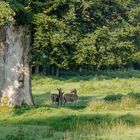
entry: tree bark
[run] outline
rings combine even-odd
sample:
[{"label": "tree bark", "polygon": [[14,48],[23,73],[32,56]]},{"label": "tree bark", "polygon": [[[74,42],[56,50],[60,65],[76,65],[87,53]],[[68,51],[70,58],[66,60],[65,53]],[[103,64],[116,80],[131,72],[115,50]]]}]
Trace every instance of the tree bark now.
[{"label": "tree bark", "polygon": [[0,79],[1,103],[2,105],[5,104],[9,106],[20,106],[24,104],[30,105],[34,104],[32,96],[31,87],[30,69],[29,64],[29,60],[30,44],[31,36],[30,31],[28,27],[8,25],[5,30],[5,38],[1,39],[0,42],[0,74],[1,79]]},{"label": "tree bark", "polygon": [[59,77],[59,69],[56,65],[56,77]]},{"label": "tree bark", "polygon": [[45,77],[47,74],[47,68],[46,64],[43,64],[42,67],[42,73]]},{"label": "tree bark", "polygon": [[35,74],[39,74],[40,73],[39,70],[39,65],[36,65],[35,68]]}]

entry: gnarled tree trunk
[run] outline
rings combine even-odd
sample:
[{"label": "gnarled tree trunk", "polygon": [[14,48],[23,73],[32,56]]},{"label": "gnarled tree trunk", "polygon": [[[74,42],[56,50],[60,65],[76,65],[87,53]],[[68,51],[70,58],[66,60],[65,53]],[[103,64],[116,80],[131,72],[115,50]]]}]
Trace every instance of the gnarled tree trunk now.
[{"label": "gnarled tree trunk", "polygon": [[8,25],[5,29],[1,27],[0,36],[0,90],[1,100],[1,104],[6,104],[9,106],[20,106],[23,104],[31,105],[35,104],[33,102],[31,90],[30,74],[29,63],[30,40],[30,32],[28,27]]}]

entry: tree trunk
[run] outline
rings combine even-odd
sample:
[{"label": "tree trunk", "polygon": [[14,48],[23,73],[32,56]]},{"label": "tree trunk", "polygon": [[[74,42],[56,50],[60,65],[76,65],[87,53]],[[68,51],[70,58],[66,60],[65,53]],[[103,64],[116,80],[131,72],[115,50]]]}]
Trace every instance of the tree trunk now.
[{"label": "tree trunk", "polygon": [[54,65],[51,65],[51,75],[54,75],[55,77],[55,69]]},{"label": "tree trunk", "polygon": [[49,62],[47,65],[46,63],[47,68],[46,69],[46,75],[51,75],[51,66]]},{"label": "tree trunk", "polygon": [[42,74],[46,76],[47,74],[46,70],[47,72],[47,68],[46,64],[43,64],[42,67]]},{"label": "tree trunk", "polygon": [[0,81],[1,101],[1,105],[5,104],[9,106],[20,106],[24,104],[30,105],[34,105],[31,90],[30,70],[29,65],[29,58],[30,44],[30,40],[31,34],[30,36],[29,28],[27,27],[20,26],[16,27],[12,25],[8,25],[5,30],[5,34],[1,33],[2,34],[6,36],[0,40],[0,75]]},{"label": "tree trunk", "polygon": [[56,77],[59,77],[59,69],[56,65]]},{"label": "tree trunk", "polygon": [[39,65],[36,65],[35,68],[35,72],[33,73],[38,74],[39,74]]}]

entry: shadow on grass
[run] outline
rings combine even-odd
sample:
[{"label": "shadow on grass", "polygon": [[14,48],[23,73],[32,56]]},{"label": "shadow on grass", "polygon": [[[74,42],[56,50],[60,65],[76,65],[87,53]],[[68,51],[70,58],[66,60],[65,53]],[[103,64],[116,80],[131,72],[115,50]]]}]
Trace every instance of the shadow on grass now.
[{"label": "shadow on grass", "polygon": [[44,94],[34,95],[35,106],[31,106],[31,107],[29,106],[17,107],[12,110],[12,113],[15,115],[21,115],[33,109],[36,109],[42,107],[46,107],[59,109],[62,108],[66,108],[74,110],[80,110],[86,108],[90,101],[98,97],[96,96],[79,96],[79,97],[76,104],[70,103],[69,102],[65,104],[67,105],[63,106],[65,105],[61,106],[56,105],[58,104],[53,104],[50,99],[50,95],[51,94],[48,93]]},{"label": "shadow on grass", "polygon": [[[59,106],[55,104],[52,103],[50,99],[50,95],[49,93],[45,93],[47,94],[34,95],[35,106],[31,107],[29,106],[25,106],[18,108],[13,109],[13,113],[16,115],[21,115],[33,109],[42,108],[40,107],[50,108],[48,109],[54,108],[58,109],[63,108],[75,110],[79,110],[84,111],[84,110],[92,100],[97,100],[99,99],[100,101],[100,96],[93,96],[89,95],[85,96],[79,96],[77,101],[76,105],[72,103],[67,102],[65,106]],[[131,96],[129,97],[136,99],[140,104],[140,93],[129,93],[128,96]],[[114,94],[110,95],[105,97],[108,97],[110,102],[111,99],[111,101],[113,100],[114,102],[114,98],[115,96],[115,101],[118,97],[118,96]]]},{"label": "shadow on grass", "polygon": [[62,106],[58,106],[57,104],[53,104],[51,101],[50,96],[51,95],[47,93],[47,94],[34,95],[34,97],[36,105],[36,106],[40,107],[38,106],[49,107],[56,108],[60,107],[73,109],[75,110],[82,109],[86,108],[89,102],[94,99],[98,97],[96,96],[90,96],[92,95],[88,96],[90,95],[86,96],[79,96],[77,101],[76,104],[72,103],[69,102]]},{"label": "shadow on grass", "polygon": [[68,102],[69,103],[65,103],[67,104],[63,107],[66,108],[67,108],[75,110],[79,110],[83,109],[87,107],[90,101],[95,99],[99,96],[93,96],[89,95],[91,96],[87,95],[89,96],[79,96],[77,101],[76,104]]},{"label": "shadow on grass", "polygon": [[116,126],[121,124],[122,125],[134,126],[140,124],[140,117],[132,115],[132,114],[119,115],[107,114],[91,114],[83,115],[79,114],[81,115],[75,115],[53,116],[49,117],[31,118],[33,119],[27,118],[17,121],[16,120],[12,121],[8,121],[4,122],[4,124],[8,124],[17,125],[17,124],[24,125],[46,126],[56,131],[76,131],[79,129],[83,128],[88,125],[91,127],[89,128],[103,128],[107,129],[105,127],[111,128],[111,126]]},{"label": "shadow on grass", "polygon": [[53,117],[46,119],[49,121],[45,124],[51,127],[56,130],[73,130],[77,127],[83,127],[87,124],[94,127],[98,126],[102,126],[106,124],[109,126],[110,125],[116,124],[122,122],[122,124],[127,124],[133,126],[140,123],[139,118],[131,114],[127,114],[119,116],[117,116],[109,114],[96,114],[92,115],[73,115],[67,116]]},{"label": "shadow on grass", "polygon": [[[88,81],[93,79],[94,78],[98,80],[104,80],[102,79],[110,80],[116,78],[121,78],[125,79],[134,78],[140,78],[140,71],[136,70],[106,70],[104,71],[96,71],[84,72],[80,74],[81,73],[70,73],[62,74],[60,77],[50,76],[49,77],[55,80],[62,81],[73,82]],[[32,79],[37,79],[37,80],[41,78],[45,78],[45,76],[41,76],[37,75],[32,77],[34,78]]]}]

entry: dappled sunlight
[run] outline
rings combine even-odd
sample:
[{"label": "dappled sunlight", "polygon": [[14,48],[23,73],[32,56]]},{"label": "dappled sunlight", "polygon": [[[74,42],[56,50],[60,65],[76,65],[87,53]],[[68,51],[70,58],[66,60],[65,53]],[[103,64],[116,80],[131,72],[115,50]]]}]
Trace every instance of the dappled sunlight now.
[{"label": "dappled sunlight", "polygon": [[[32,128],[31,134],[34,130],[38,130],[38,133],[33,136],[39,135],[40,137],[45,134],[45,137],[52,138],[52,137],[57,138],[61,138],[65,135],[69,138],[73,138],[75,134],[78,140],[79,136],[84,138],[89,136],[91,139],[92,135],[94,137],[100,138],[101,136],[106,137],[113,137],[115,133],[115,135],[121,136],[120,133],[128,132],[128,131],[132,130],[137,127],[139,131],[140,129],[139,127],[140,123],[140,116],[138,112],[133,110],[132,113],[127,111],[115,111],[101,110],[97,112],[91,111],[86,108],[92,100],[99,101],[102,99],[100,96],[79,96],[78,101],[76,106],[75,106],[71,103],[69,103],[65,106],[60,106],[54,105],[50,102],[49,102],[44,101],[49,99],[49,93],[45,94],[42,94],[34,95],[36,106],[34,107],[25,106],[21,108],[13,108],[3,119],[3,114],[0,113],[0,124],[3,125],[10,125],[11,127],[15,126],[17,130],[12,134],[17,135],[14,133],[19,131],[18,129],[19,124],[22,128],[22,133],[30,137],[30,135],[27,130],[30,130],[27,128]],[[13,130],[13,128],[10,129]]]},{"label": "dappled sunlight", "polygon": [[[64,77],[62,81],[60,80],[56,80],[52,77],[46,77],[48,78],[43,77],[39,77],[41,78],[37,80],[35,75],[32,81],[32,86],[33,92],[38,94],[41,93],[45,93],[47,92],[54,93],[56,92],[56,88],[61,88],[66,92],[68,92],[74,88],[75,88],[78,90],[78,94],[85,94],[85,95],[89,94],[98,95],[98,94],[103,95],[117,93],[121,93],[126,94],[132,92],[139,92],[140,90],[140,80],[139,78],[129,77],[129,80],[128,80],[124,78],[120,78],[104,79],[100,80],[97,78],[101,76],[100,75],[98,76],[90,75],[90,80],[84,81],[83,79],[82,81],[82,76],[79,77],[74,76],[80,80],[78,81],[72,81],[73,77],[71,76],[67,77],[70,79],[65,78]],[[139,73],[137,70],[136,73]],[[133,73],[135,74],[135,70]],[[79,78],[81,77],[81,79]]]},{"label": "dappled sunlight", "polygon": [[[26,116],[25,114],[17,117],[18,116],[13,116],[13,118],[8,120],[8,118],[6,122],[4,121],[6,120],[0,121],[1,125],[2,123],[18,127],[20,125],[24,131],[29,127],[34,127],[34,129],[41,129],[39,133],[43,133],[49,131],[51,135],[48,135],[49,139],[50,138],[57,133],[58,133],[62,132],[62,136],[63,135],[68,132],[69,132],[70,136],[74,134],[73,133],[74,131],[77,136],[81,135],[81,137],[90,135],[89,136],[91,137],[91,135],[100,137],[102,135],[108,137],[111,133],[112,135],[118,133],[118,135],[122,132],[129,131],[134,129],[134,126],[138,127],[140,123],[140,116],[136,116],[131,114],[116,115],[109,113],[101,114],[103,113],[88,114],[84,113],[78,114],[73,114],[72,112],[67,114],[62,111],[65,111],[60,109],[63,114],[60,114],[60,112],[57,112],[55,108],[55,110],[50,110],[46,108],[47,109],[42,110],[38,108],[38,114],[34,115],[34,113],[37,111],[28,114],[29,111],[30,113],[30,110],[26,110]],[[39,110],[44,112],[41,116]],[[60,138],[60,135],[56,136]],[[56,112],[54,115],[54,111]],[[26,130],[26,134],[28,134],[27,132]],[[52,115],[49,114],[52,113]],[[59,115],[55,115],[58,114],[59,113]]]},{"label": "dappled sunlight", "polygon": [[[95,80],[94,77],[91,77],[92,80],[86,81],[72,82],[72,80],[68,80],[62,81],[56,80],[50,77],[44,77],[37,79],[33,77],[33,82],[32,87],[35,106],[31,107],[27,106],[24,106],[20,108],[13,108],[4,112],[0,112],[0,124],[5,126],[9,125],[11,126],[10,131],[12,131],[14,126],[18,129],[13,133],[15,137],[19,130],[18,125],[22,127],[24,135],[30,137],[28,132],[29,128],[33,128],[31,132],[35,137],[38,134],[40,140],[43,134],[45,138],[52,139],[50,138],[60,139],[64,137],[64,136],[71,140],[76,136],[76,140],[79,140],[79,138],[90,138],[94,137],[99,138],[114,138],[114,134],[120,138],[125,137],[122,134],[128,135],[128,132],[133,131],[133,129],[137,128],[137,130],[140,130],[140,114],[139,116],[140,104],[139,100],[140,98],[140,92],[133,92],[139,90],[139,84],[140,80],[136,78],[124,79],[115,78],[111,80]],[[57,87],[61,87],[64,92],[69,92],[76,87],[78,94],[78,99],[76,104],[69,102],[64,106],[58,106],[57,104],[53,104],[50,97],[51,93],[57,93]],[[38,130],[37,134],[32,131],[37,131]],[[3,113],[5,114],[3,118]],[[116,91],[120,91],[119,93]],[[135,88],[134,90],[133,85]]]}]

